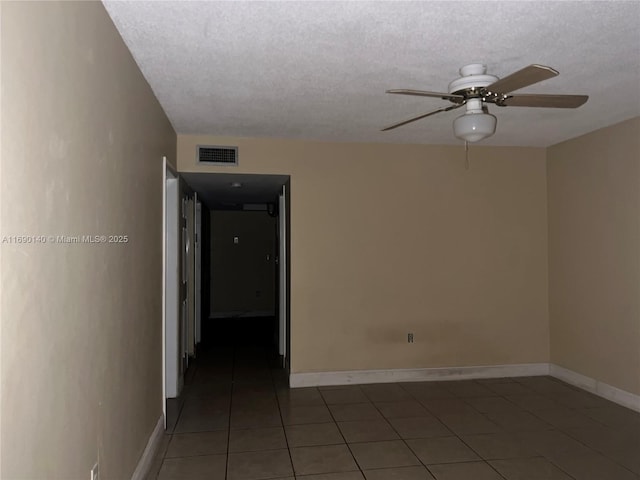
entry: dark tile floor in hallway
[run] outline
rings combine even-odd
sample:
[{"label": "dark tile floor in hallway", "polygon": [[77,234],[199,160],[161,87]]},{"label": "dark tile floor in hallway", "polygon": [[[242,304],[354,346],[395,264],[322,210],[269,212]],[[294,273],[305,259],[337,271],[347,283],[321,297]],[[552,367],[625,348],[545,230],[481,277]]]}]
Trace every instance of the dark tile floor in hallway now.
[{"label": "dark tile floor in hallway", "polygon": [[282,370],[275,368],[267,349],[225,347],[203,352],[189,373],[181,400],[173,403],[175,421],[169,427],[153,469],[152,479],[256,480],[260,479],[359,480],[636,480],[640,479],[640,414],[549,377],[527,377],[500,379],[378,384],[354,386],[289,389]]}]

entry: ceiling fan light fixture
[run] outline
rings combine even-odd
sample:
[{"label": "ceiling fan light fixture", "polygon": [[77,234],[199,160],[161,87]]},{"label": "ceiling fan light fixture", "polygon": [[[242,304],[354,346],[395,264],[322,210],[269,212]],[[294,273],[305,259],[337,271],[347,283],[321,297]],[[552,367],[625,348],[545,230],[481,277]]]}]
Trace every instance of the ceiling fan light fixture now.
[{"label": "ceiling fan light fixture", "polygon": [[496,129],[497,120],[495,116],[491,114],[485,113],[468,112],[456,118],[453,124],[454,130],[454,135],[458,138],[473,143],[484,139],[494,134]]},{"label": "ceiling fan light fixture", "polygon": [[454,121],[454,136],[467,142],[477,142],[493,135],[496,129],[497,119],[488,112],[488,105],[527,107],[566,108],[576,108],[584,104],[588,99],[588,95],[542,94],[512,94],[512,92],[558,75],[558,71],[548,66],[532,64],[500,79],[492,75],[487,75],[485,64],[475,63],[460,68],[460,77],[450,83],[448,93],[444,93],[411,89],[399,89],[387,90],[387,93],[439,98],[450,101],[451,105],[385,127],[382,131],[387,131],[439,113],[466,106],[466,113]]}]

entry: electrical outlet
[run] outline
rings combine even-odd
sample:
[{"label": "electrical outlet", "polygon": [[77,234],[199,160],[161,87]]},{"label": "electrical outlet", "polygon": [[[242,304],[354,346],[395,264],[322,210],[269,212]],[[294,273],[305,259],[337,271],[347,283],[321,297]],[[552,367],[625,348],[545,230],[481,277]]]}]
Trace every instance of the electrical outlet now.
[{"label": "electrical outlet", "polygon": [[96,463],[91,470],[90,475],[90,480],[100,480],[99,473],[99,465],[97,461]]},{"label": "electrical outlet", "polygon": [[407,338],[408,343],[414,343],[414,334],[412,333],[408,333]]}]

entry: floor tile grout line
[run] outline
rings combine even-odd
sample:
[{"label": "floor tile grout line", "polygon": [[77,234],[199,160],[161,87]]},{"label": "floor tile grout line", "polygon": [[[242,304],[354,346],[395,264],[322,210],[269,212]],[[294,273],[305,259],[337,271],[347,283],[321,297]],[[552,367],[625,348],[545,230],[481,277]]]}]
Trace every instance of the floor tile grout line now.
[{"label": "floor tile grout line", "polygon": [[[418,399],[411,394],[411,392],[408,392],[410,396],[416,400],[421,405],[430,413],[452,433],[454,437],[458,439],[468,448],[475,454],[477,455],[481,462],[486,464],[502,478],[505,479],[505,477],[492,466],[479,452],[474,449],[468,444],[464,440],[460,435],[453,431],[445,424],[441,421],[437,415],[426,406],[421,403]],[[416,453],[406,441],[406,439],[403,439],[406,445],[412,452],[416,457],[424,466],[431,475],[435,478],[435,473],[418,457]],[[482,412],[479,412],[479,410],[471,405],[463,399],[461,400],[475,410],[485,418]],[[460,398],[455,395],[454,395],[455,398]],[[500,397],[502,395],[496,395]],[[490,421],[489,419],[486,420]]]},{"label": "floor tile grout line", "polygon": [[[573,436],[567,432],[559,431],[566,435],[573,440],[577,442],[586,448],[600,455],[604,458],[614,463],[623,468],[632,474],[638,476],[635,472],[631,470],[621,463],[612,458],[607,454],[596,449],[591,447],[579,439]],[[551,462],[555,464],[552,459],[547,459]],[[557,466],[562,469],[559,465],[555,465]]]},{"label": "floor tile grout line", "polygon": [[[431,470],[427,464],[423,462],[417,454],[405,439],[402,440],[405,444],[427,471],[434,479],[436,478],[435,473]],[[409,395],[417,401],[429,413],[439,422],[450,432],[455,435],[455,433],[435,415],[433,411],[432,411],[415,397],[412,393],[408,391]],[[400,434],[396,430],[396,433]]]},{"label": "floor tile grout line", "polygon": [[504,479],[508,480],[505,476],[500,473],[494,466],[490,464],[488,460],[484,458],[481,454],[465,441],[460,435],[456,435],[459,440],[468,448],[478,456],[481,460],[483,462],[486,464],[501,477]]},{"label": "floor tile grout line", "polygon": [[273,389],[275,394],[276,400],[278,407],[278,412],[280,417],[280,421],[282,425],[282,429],[288,454],[291,467],[292,474],[296,479],[296,474],[292,456],[291,449],[289,445],[289,440],[287,435],[282,412],[282,407],[280,401],[280,397],[278,396],[278,392],[273,374],[271,366],[269,370]]},{"label": "floor tile grout line", "polygon": [[[559,428],[547,422],[536,414],[537,411],[530,411],[522,408],[512,402],[512,404],[539,419],[550,427],[550,428],[545,431],[552,431],[560,433],[566,435],[570,438],[576,441],[587,449],[597,452],[597,450],[592,448],[588,445],[582,442],[578,439],[563,431]],[[558,468],[569,477],[576,478],[567,472],[558,464],[551,458],[548,457],[537,451],[539,457],[544,459],[551,464]],[[472,450],[486,462],[489,462],[481,456],[479,452],[474,449],[471,445],[467,444],[461,436],[460,440]],[[540,392],[536,392],[534,393],[540,395],[543,397],[555,401],[552,395],[546,395]],[[510,401],[510,399],[506,397],[507,396],[503,394],[498,396],[503,397],[506,401]],[[505,433],[515,433],[513,432],[505,431]],[[610,460],[607,455],[602,455]],[[574,410],[575,409],[567,408],[570,410]],[[625,465],[620,465],[623,467]],[[491,464],[488,465],[492,466]]]},{"label": "floor tile grout line", "polygon": [[237,348],[235,344],[232,353],[231,380],[230,397],[229,401],[228,414],[227,437],[226,459],[225,464],[225,480],[228,480],[229,474],[230,445],[231,429],[231,418],[233,402],[234,392],[234,383],[236,363]]},{"label": "floor tile grout line", "polygon": [[[508,478],[503,475],[498,471],[486,460],[481,458],[480,460],[475,460],[459,462],[454,462],[435,464],[430,464],[430,466],[447,465],[452,465],[476,463],[484,463],[502,479],[509,480]],[[432,470],[427,465],[426,467],[427,469],[434,478],[437,478]]]},{"label": "floor tile grout line", "polygon": [[[490,468],[503,478],[505,478],[490,462],[489,464],[489,459],[485,459],[480,453],[464,440],[462,436],[455,434],[460,440],[462,442],[480,458],[481,458],[483,462],[488,464]],[[561,468],[557,465],[550,459],[536,451],[539,456],[560,469],[564,473],[565,473],[574,480],[574,477],[566,472]],[[497,396],[507,401],[509,400],[506,396],[502,394]],[[498,426],[503,433],[509,434],[513,434],[514,432],[505,431],[499,426]],[[521,409],[528,413],[533,414],[533,412],[529,412],[524,409]],[[480,412],[476,409],[478,412],[484,416],[484,412]],[[556,428],[552,426],[551,430],[556,430]],[[519,406],[514,404],[514,406],[520,408]],[[468,404],[474,409],[473,405]],[[487,418],[487,420],[491,420]]]},{"label": "floor tile grout line", "polygon": [[324,403],[325,408],[329,411],[329,415],[330,415],[338,430],[345,444],[357,467],[363,478],[365,477],[364,472],[361,466],[353,452],[346,438],[339,425],[324,396],[318,388],[318,391]]},{"label": "floor tile grout line", "polygon": [[[416,459],[422,467],[423,466],[433,477],[433,475],[426,465],[422,461],[408,443],[397,430],[389,420],[372,400],[371,402],[373,406],[391,428],[398,437],[398,438],[411,453]],[[400,385],[396,384],[409,395],[413,400],[417,401],[410,392]],[[428,411],[419,401],[417,402],[424,407]]]},{"label": "floor tile grout line", "polygon": [[[163,454],[160,462],[160,466],[156,475],[155,474],[156,480],[158,479],[164,463],[167,458],[173,458],[166,456],[172,443],[174,439],[175,431],[183,411],[186,401],[186,397],[179,401],[179,410],[175,422],[172,427],[171,431],[168,435],[171,437],[168,442]],[[165,403],[167,400],[165,397]],[[180,396],[177,397],[180,398]]]},{"label": "floor tile grout line", "polygon": [[564,473],[569,477],[574,480],[578,480],[580,479],[576,479],[576,477],[572,475],[567,471],[560,465],[555,462],[555,460],[545,457],[547,456],[541,456],[544,458],[550,463]]}]

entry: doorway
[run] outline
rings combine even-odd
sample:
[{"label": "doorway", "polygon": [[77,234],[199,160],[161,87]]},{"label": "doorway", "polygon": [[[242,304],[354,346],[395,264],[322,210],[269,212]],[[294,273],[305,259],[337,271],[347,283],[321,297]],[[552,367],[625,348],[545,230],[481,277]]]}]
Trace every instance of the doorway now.
[{"label": "doorway", "polygon": [[[229,358],[230,349],[234,352],[233,363],[243,365],[242,355],[254,355],[257,348],[273,355],[275,367],[280,367],[281,377],[288,380],[289,370],[289,255],[290,181],[288,176],[276,175],[181,173],[169,172],[165,181],[165,335],[175,340],[170,346],[165,338],[164,377],[165,418],[169,417],[167,428],[171,428],[180,412],[194,376],[217,377],[223,372],[235,375],[239,373],[215,368],[211,360]],[[184,340],[194,338],[193,344]]]},{"label": "doorway", "polygon": [[[202,286],[201,305],[202,345],[210,344],[217,347],[247,345],[270,347],[285,360],[288,355],[289,310],[288,305],[289,274],[288,239],[289,202],[285,194],[290,188],[290,178],[283,175],[225,174],[182,173],[183,178],[197,194],[202,203],[202,261],[201,270]],[[283,360],[282,364],[288,367],[288,362]]]}]

